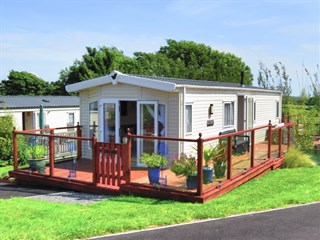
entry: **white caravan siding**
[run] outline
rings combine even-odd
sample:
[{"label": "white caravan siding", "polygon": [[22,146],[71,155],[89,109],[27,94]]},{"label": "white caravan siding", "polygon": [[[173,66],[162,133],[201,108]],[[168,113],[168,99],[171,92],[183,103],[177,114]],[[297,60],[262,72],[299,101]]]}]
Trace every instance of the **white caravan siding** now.
[{"label": "white caravan siding", "polygon": [[[81,125],[83,126],[83,136],[88,137],[89,135],[89,103],[96,101],[100,99],[125,100],[131,101],[146,100],[156,100],[160,104],[164,104],[166,107],[166,120],[167,136],[174,137],[179,137],[179,130],[178,126],[179,118],[179,97],[178,93],[172,92],[168,92],[150,89],[126,84],[119,83],[115,85],[111,84],[106,84],[99,87],[91,88],[88,90],[80,92]],[[83,143],[83,157],[91,159],[91,150],[87,143]],[[178,143],[172,143],[168,143],[169,148],[169,152],[170,158],[173,151],[175,155],[178,150]]]},{"label": "white caravan siding", "polygon": [[[281,97],[280,93],[257,92],[253,90],[249,91],[229,90],[186,89],[185,104],[192,104],[192,132],[183,134],[185,138],[197,139],[199,137],[199,133],[202,133],[202,138],[206,138],[219,135],[220,132],[235,129],[237,130],[238,112],[238,96],[241,95],[245,97],[245,99],[252,98],[256,103],[256,121],[253,122],[253,127],[257,127],[268,124],[268,121],[271,120],[272,124],[276,124],[280,123],[280,118],[276,118],[276,102],[279,101],[280,108],[279,111],[281,116]],[[232,126],[224,127],[223,121],[224,117],[224,102],[234,102],[234,125]],[[194,152],[195,143],[186,143],[181,148],[180,152]],[[258,131],[256,135],[256,141],[261,141],[265,140],[266,131]],[[208,112],[210,104],[213,104],[213,114],[210,116]],[[214,120],[214,126],[207,126],[207,120]],[[180,109],[180,117],[183,119],[183,106]],[[183,97],[180,98],[183,102]],[[184,130],[180,128],[182,132]],[[180,121],[181,124],[183,120]]]}]

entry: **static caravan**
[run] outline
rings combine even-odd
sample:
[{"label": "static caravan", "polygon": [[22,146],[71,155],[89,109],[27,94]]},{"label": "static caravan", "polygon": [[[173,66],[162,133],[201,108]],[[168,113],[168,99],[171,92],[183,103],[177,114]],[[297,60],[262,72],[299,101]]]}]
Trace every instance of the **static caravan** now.
[{"label": "static caravan", "polygon": [[14,117],[15,125],[18,130],[27,130],[38,129],[42,127],[40,123],[40,111],[43,114],[42,119],[43,127],[49,127],[51,128],[73,126],[76,125],[79,120],[79,97],[73,96],[24,96],[0,96],[0,116],[10,114]]},{"label": "static caravan", "polygon": [[[235,129],[237,131],[244,130],[265,125],[271,120],[272,124],[278,124],[281,120],[282,95],[280,91],[269,90],[255,87],[223,82],[171,78],[125,74],[114,70],[109,75],[73,84],[66,86],[67,92],[80,92],[80,122],[83,127],[83,136],[87,137],[92,135],[94,127],[99,141],[120,143],[126,140],[126,129],[130,128],[132,133],[139,135],[160,136],[165,136],[177,138],[198,138],[200,131],[204,138],[215,136],[221,132]],[[140,166],[139,158],[142,152],[158,151],[156,144],[143,140],[134,142],[132,152],[135,158],[133,164]],[[188,152],[193,147],[185,143],[168,143],[168,154],[172,156],[184,152]],[[264,138],[266,133],[256,134],[256,138]],[[82,154],[90,156],[90,148]]]}]

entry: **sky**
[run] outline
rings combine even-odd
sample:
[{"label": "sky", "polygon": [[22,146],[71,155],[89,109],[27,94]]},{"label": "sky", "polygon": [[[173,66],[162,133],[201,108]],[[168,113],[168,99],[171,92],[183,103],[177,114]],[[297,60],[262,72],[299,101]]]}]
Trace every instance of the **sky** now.
[{"label": "sky", "polygon": [[192,41],[205,44],[219,51],[232,53],[241,58],[252,70],[256,86],[259,69],[259,62],[264,63],[269,69],[273,69],[273,64],[280,62],[284,64],[292,81],[293,95],[300,95],[302,87],[309,91],[310,82],[302,69],[306,66],[311,74],[318,72],[317,66],[320,62],[320,0],[271,0],[267,1],[247,0],[220,1],[208,0],[117,0],[0,0],[0,80],[6,80],[10,70],[30,72],[49,82],[58,80],[60,71],[72,65],[76,59],[81,60],[82,55],[86,54],[86,46],[98,48],[102,46],[115,47],[123,51],[125,55],[132,57],[134,52],[156,52],[162,46],[166,46],[166,39],[183,40]]}]

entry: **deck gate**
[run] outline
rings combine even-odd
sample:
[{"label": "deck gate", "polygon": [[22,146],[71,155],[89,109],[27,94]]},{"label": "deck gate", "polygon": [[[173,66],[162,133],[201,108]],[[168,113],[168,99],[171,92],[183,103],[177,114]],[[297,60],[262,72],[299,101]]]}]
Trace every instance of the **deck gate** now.
[{"label": "deck gate", "polygon": [[97,142],[96,145],[95,163],[96,169],[96,179],[98,184],[108,185],[115,186],[119,186],[124,180],[125,165],[127,148],[126,144],[117,144],[113,143]]}]

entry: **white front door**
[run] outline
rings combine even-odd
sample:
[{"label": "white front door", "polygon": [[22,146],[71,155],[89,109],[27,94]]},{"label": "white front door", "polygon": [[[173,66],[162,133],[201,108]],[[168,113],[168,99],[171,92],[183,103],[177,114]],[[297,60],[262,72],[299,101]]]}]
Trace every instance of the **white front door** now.
[{"label": "white front door", "polygon": [[103,142],[118,143],[120,142],[119,131],[120,124],[119,105],[119,101],[117,100],[101,99],[99,102],[99,124],[99,137],[99,141]]},{"label": "white front door", "polygon": [[[137,135],[150,136],[158,136],[158,101],[137,101]],[[151,139],[145,139],[137,138],[137,165],[140,165],[140,157],[143,152],[152,153],[156,152],[157,140]]]}]

